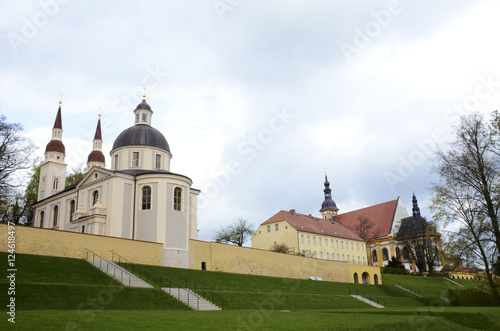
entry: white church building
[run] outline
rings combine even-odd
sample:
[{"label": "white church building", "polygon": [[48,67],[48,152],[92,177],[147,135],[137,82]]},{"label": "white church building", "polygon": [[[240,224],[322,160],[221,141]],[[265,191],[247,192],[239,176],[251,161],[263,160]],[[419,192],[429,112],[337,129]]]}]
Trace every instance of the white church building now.
[{"label": "white church building", "polygon": [[200,191],[191,187],[193,180],[183,175],[170,172],[170,161],[172,157],[168,143],[163,134],[151,125],[153,111],[144,98],[135,110],[135,124],[121,133],[114,142],[111,152],[111,169],[106,168],[102,147],[101,120],[98,121],[93,144],[93,149],[88,157],[85,177],[76,185],[65,187],[67,165],[65,161],[65,148],[62,137],[61,101],[52,132],[52,138],[46,147],[44,160],[41,166],[38,196],[38,200],[34,207],[34,226],[38,227],[156,242],[163,243],[163,265],[189,268],[189,239],[197,239],[197,201]]}]

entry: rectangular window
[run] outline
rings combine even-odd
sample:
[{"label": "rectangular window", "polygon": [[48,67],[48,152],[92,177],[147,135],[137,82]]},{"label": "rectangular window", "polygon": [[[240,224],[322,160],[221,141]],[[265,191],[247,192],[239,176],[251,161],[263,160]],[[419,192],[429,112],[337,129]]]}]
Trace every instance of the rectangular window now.
[{"label": "rectangular window", "polygon": [[332,238],[330,243],[332,248],[333,248],[333,240]]},{"label": "rectangular window", "polygon": [[322,246],[322,238],[319,238],[319,246]]},{"label": "rectangular window", "polygon": [[315,250],[314,254],[314,258],[317,258],[317,252]]},{"label": "rectangular window", "polygon": [[337,239],[336,242],[336,248],[339,248],[338,241]]},{"label": "rectangular window", "polygon": [[329,253],[326,253],[326,257],[328,261],[329,259]]},{"label": "rectangular window", "polygon": [[341,248],[343,249],[344,248],[343,241],[341,241]]},{"label": "rectangular window", "polygon": [[310,244],[310,238],[311,237],[307,236],[307,243]]},{"label": "rectangular window", "polygon": [[343,253],[342,257],[342,261],[345,261],[345,257]]},{"label": "rectangular window", "polygon": [[349,244],[350,243],[346,242],[346,250],[349,250]]},{"label": "rectangular window", "polygon": [[275,231],[279,231],[279,224],[275,224]]},{"label": "rectangular window", "polygon": [[269,224],[267,227],[267,232],[271,232],[271,227]]},{"label": "rectangular window", "polygon": [[365,263],[365,258],[363,256],[363,266]]},{"label": "rectangular window", "polygon": [[359,251],[359,244],[357,244],[357,251]]},{"label": "rectangular window", "polygon": [[147,115],[146,114],[142,114],[142,122],[146,122],[147,120]]},{"label": "rectangular window", "polygon": [[139,167],[139,152],[133,152],[132,165],[134,167]]},{"label": "rectangular window", "polygon": [[114,169],[117,170],[119,166],[118,163],[118,155],[115,155],[114,160]]},{"label": "rectangular window", "polygon": [[156,154],[155,167],[157,169],[161,169],[161,156],[160,154]]},{"label": "rectangular window", "polygon": [[352,242],[351,244],[351,250],[354,250],[353,246],[354,247]]},{"label": "rectangular window", "polygon": [[305,236],[301,235],[301,243],[304,243],[304,237]]},{"label": "rectangular window", "polygon": [[341,255],[337,254],[337,261],[340,261],[340,256]]},{"label": "rectangular window", "polygon": [[317,238],[313,237],[313,245],[316,245],[316,239]]},{"label": "rectangular window", "polygon": [[358,255],[358,264],[360,264],[360,257]]},{"label": "rectangular window", "polygon": [[352,260],[352,264],[355,264],[355,258],[353,255]]},{"label": "rectangular window", "polygon": [[348,254],[347,257],[347,262],[349,262],[349,258],[350,259]]},{"label": "rectangular window", "polygon": [[320,258],[323,259],[323,254],[324,253],[320,252]]}]

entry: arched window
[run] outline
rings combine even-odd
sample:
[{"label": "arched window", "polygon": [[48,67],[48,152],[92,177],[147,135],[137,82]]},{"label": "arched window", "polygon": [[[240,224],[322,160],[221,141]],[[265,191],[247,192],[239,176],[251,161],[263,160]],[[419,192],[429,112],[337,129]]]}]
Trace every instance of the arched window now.
[{"label": "arched window", "polygon": [[73,219],[73,215],[75,211],[75,200],[71,200],[70,203],[70,214],[69,221],[71,222]]},{"label": "arched window", "polygon": [[40,214],[40,228],[43,228],[44,219],[44,215],[45,215],[44,211],[41,211]]},{"label": "arched window", "polygon": [[383,248],[382,253],[383,259],[384,261],[389,260],[389,257],[387,248]]},{"label": "arched window", "polygon": [[144,186],[142,189],[142,209],[145,210],[151,209],[151,187],[149,186]]},{"label": "arched window", "polygon": [[396,257],[400,262],[401,260],[401,251],[399,247],[396,247]]},{"label": "arched window", "polygon": [[362,275],[362,280],[363,284],[369,284],[369,274],[366,272],[365,271]]},{"label": "arched window", "polygon": [[58,206],[56,206],[58,205],[54,206],[53,211],[53,226],[57,226],[58,218]]},{"label": "arched window", "polygon": [[358,274],[356,273],[354,273],[354,283],[358,284],[357,283],[359,282],[358,278]]},{"label": "arched window", "polygon": [[58,185],[59,181],[58,178],[55,178],[53,184],[53,190],[58,190]]},{"label": "arched window", "polygon": [[409,251],[407,247],[404,247],[403,250],[403,259],[405,260],[409,260]]},{"label": "arched window", "polygon": [[377,262],[377,254],[376,250],[373,250],[372,253],[372,258],[373,262]]},{"label": "arched window", "polygon": [[182,198],[182,190],[180,187],[176,187],[174,190],[174,210],[180,211],[181,210]]},{"label": "arched window", "polygon": [[99,198],[99,193],[96,189],[92,194],[92,206],[93,206],[98,202]]}]

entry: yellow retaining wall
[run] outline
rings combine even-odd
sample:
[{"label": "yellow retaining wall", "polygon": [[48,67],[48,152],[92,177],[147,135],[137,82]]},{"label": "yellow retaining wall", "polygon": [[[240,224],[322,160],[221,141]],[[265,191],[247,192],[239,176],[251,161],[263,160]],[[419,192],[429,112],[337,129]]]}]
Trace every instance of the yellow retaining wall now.
[{"label": "yellow retaining wall", "polygon": [[[84,248],[86,248],[107,259],[111,259],[110,249],[131,261],[135,263],[155,265],[162,265],[163,257],[163,245],[158,243],[87,234],[57,230],[36,228],[24,226],[15,226],[15,235],[16,253],[20,253],[75,258],[85,258]],[[8,243],[7,232],[8,226],[5,224],[0,224],[0,251],[6,252],[8,248]]]},{"label": "yellow retaining wall", "polygon": [[377,283],[378,285],[382,284],[382,279],[380,269],[379,267],[356,265],[349,264],[349,268],[350,278],[350,282],[354,283],[354,274],[357,273],[358,277],[358,283],[363,283],[363,279],[362,277],[365,272],[368,274],[368,283],[371,284],[375,284],[375,277],[376,275]]},{"label": "yellow retaining wall", "polygon": [[370,284],[373,284],[373,275],[377,274],[379,278],[379,284],[381,283],[380,272],[380,268],[376,267],[350,265],[346,262],[333,261],[309,258],[299,256],[273,252],[266,250],[257,249],[212,242],[206,242],[195,240],[190,240],[190,268],[193,269],[201,270],[203,261],[206,265],[206,270],[215,271],[278,277],[282,277],[302,279],[309,279],[310,276],[321,277],[324,281],[341,282],[354,282],[354,272],[358,272],[361,283],[361,274],[367,271],[370,275]]}]

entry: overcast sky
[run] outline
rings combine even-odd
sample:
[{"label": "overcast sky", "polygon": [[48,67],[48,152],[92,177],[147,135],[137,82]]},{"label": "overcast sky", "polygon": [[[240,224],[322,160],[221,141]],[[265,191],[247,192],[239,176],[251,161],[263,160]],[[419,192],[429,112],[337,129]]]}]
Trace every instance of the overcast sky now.
[{"label": "overcast sky", "polygon": [[396,199],[400,195],[410,213],[412,190],[416,192],[424,216],[431,217],[428,207],[432,193],[428,188],[437,178],[431,172],[436,143],[444,148],[460,115],[476,111],[489,115],[500,103],[500,44],[498,40],[500,3],[496,1],[269,1],[251,0],[147,1],[99,1],[68,0],[1,1],[0,5],[0,113],[6,115],[8,122],[19,122],[37,146],[40,159],[50,138],[59,99],[63,93],[63,136],[69,169],[85,162],[90,151],[98,114],[102,113],[104,151],[108,168],[110,164],[109,150],[118,134],[134,123],[133,109],[141,101],[143,84],[147,84],[147,100],[154,112],[151,123],[165,135],[172,153],[171,171],[191,177],[194,187],[201,190],[198,218],[199,239],[211,240],[216,230],[240,217],[249,219],[256,227],[280,210],[296,209],[298,213],[320,215],[325,166],[340,213]]}]

